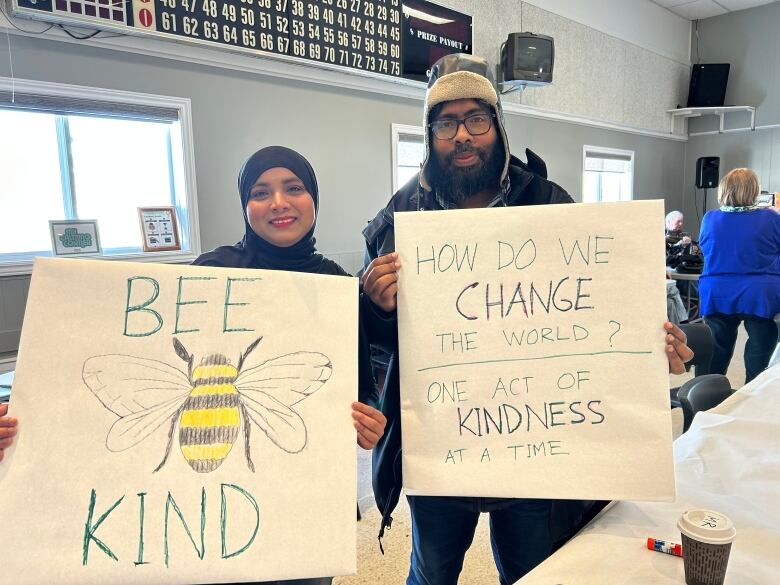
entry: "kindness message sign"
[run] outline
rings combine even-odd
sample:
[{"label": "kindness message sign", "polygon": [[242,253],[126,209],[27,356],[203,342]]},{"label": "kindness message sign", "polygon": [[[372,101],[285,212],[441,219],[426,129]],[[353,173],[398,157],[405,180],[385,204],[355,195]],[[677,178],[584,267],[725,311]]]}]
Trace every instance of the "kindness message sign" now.
[{"label": "kindness message sign", "polygon": [[404,213],[395,215],[396,247],[401,263],[398,300],[404,488],[412,494],[510,497],[606,499],[667,499],[675,494],[668,395],[668,363],[664,353],[665,292],[664,273],[663,203],[657,200],[625,203],[559,205]]},{"label": "kindness message sign", "polygon": [[181,584],[259,581],[340,575],[355,572],[356,456],[349,404],[357,397],[357,292],[355,279],[281,272],[60,259],[35,262],[10,409],[20,420],[18,439],[0,466],[0,515],[6,528],[0,537],[0,584]]}]

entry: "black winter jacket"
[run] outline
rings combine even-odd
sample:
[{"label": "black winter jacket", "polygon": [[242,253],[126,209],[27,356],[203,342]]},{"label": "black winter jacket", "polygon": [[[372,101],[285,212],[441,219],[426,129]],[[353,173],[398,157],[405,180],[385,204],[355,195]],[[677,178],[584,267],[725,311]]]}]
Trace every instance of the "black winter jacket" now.
[{"label": "black winter jacket", "polygon": [[[391,515],[397,504],[402,486],[401,446],[400,387],[397,350],[398,346],[396,313],[385,312],[363,294],[361,300],[361,312],[370,342],[386,351],[390,357],[380,408],[388,419],[384,435],[373,451],[373,487],[375,500],[383,517],[379,535],[380,542],[386,528],[390,528],[392,521]],[[440,209],[431,193],[421,190],[416,176],[393,196],[389,203],[368,225],[363,232],[366,242],[366,267],[372,259],[395,251],[394,228],[394,212]],[[535,174],[522,162],[513,156],[510,160],[509,174],[510,188],[506,201],[508,206],[542,205],[574,202],[570,195],[560,186]],[[553,502],[553,540],[559,541],[571,536],[582,519],[584,512],[592,507],[593,502],[559,501]]]}]

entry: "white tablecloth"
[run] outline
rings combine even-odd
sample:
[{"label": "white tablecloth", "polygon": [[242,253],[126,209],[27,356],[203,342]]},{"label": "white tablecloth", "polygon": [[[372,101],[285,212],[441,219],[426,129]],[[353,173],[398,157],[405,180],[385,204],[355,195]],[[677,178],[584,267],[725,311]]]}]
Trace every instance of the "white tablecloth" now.
[{"label": "white tablecloth", "polygon": [[682,558],[646,550],[647,537],[682,542],[675,523],[683,510],[695,507],[716,510],[730,517],[737,528],[737,538],[732,548],[726,579],[726,585],[780,585],[780,365],[776,365],[744,387],[714,410],[697,414],[691,427],[674,445],[677,498],[672,503],[619,502],[606,509],[572,540],[518,583],[524,585],[660,585],[685,583]]}]

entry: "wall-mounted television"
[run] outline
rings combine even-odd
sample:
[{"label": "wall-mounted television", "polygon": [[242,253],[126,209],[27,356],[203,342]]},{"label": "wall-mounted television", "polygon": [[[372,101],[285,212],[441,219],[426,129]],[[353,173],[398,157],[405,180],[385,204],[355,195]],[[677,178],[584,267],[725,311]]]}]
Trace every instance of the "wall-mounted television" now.
[{"label": "wall-mounted television", "polygon": [[525,85],[546,85],[552,83],[554,58],[554,42],[552,37],[528,32],[511,33],[502,47],[501,56],[501,68],[503,75],[503,81],[510,81],[521,82]]}]

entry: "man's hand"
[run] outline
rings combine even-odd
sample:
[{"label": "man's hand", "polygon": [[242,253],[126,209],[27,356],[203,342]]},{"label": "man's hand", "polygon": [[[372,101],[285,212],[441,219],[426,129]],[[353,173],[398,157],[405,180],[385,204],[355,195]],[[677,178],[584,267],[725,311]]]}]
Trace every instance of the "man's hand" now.
[{"label": "man's hand", "polygon": [[16,418],[7,416],[8,404],[0,404],[0,461],[2,461],[4,457],[4,449],[10,446],[17,431],[18,422]]},{"label": "man's hand", "polygon": [[362,276],[363,291],[368,295],[372,302],[385,311],[390,312],[396,309],[398,272],[400,266],[397,253],[395,252],[373,259]]},{"label": "man's hand", "polygon": [[686,345],[687,339],[683,331],[677,326],[670,322],[665,322],[664,327],[667,333],[666,338],[666,353],[669,365],[669,372],[675,374],[681,374],[685,372],[685,364],[694,357],[694,352]]},{"label": "man's hand", "polygon": [[372,407],[359,402],[352,402],[352,412],[353,424],[358,434],[357,442],[364,449],[368,450],[372,449],[383,435],[386,424],[386,418],[380,411]]}]

